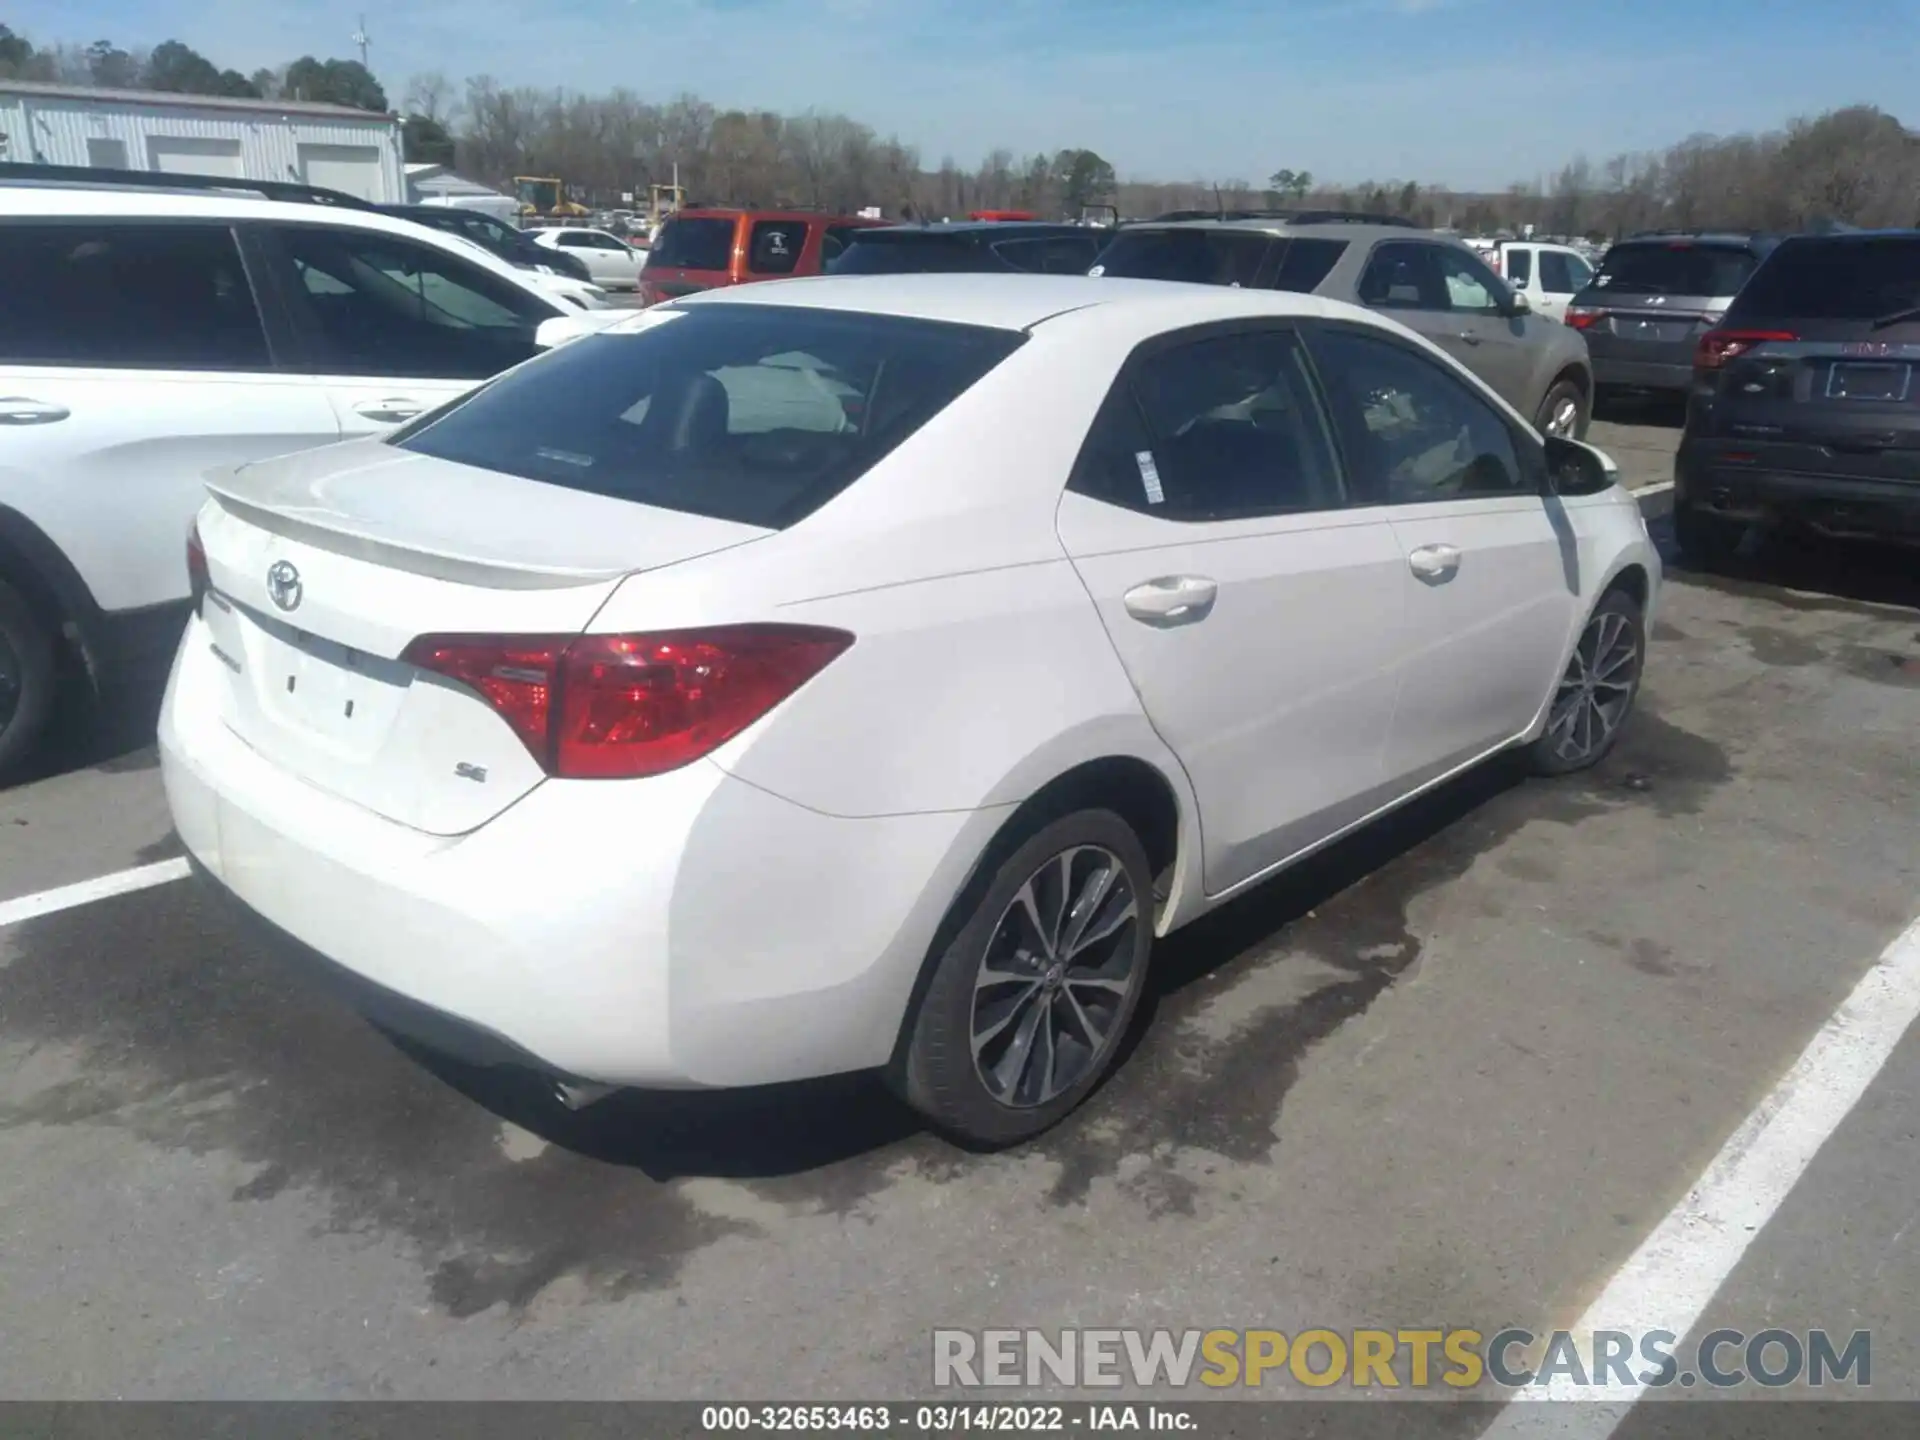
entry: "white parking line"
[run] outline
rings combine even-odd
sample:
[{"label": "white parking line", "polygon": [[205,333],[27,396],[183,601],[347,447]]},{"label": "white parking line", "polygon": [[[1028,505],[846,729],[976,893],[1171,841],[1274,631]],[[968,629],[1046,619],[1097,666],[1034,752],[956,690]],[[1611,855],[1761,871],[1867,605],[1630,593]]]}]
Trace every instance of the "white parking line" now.
[{"label": "white parking line", "polygon": [[1675,481],[1668,480],[1634,488],[1630,492],[1636,499],[1663,494],[1672,491],[1675,487]]},{"label": "white parking line", "polygon": [[0,928],[103,899],[175,881],[186,877],[190,872],[188,860],[176,858],[118,872],[0,903]]},{"label": "white parking line", "polygon": [[[1759,1106],[1736,1130],[1688,1193],[1632,1255],[1571,1329],[1577,1341],[1600,1329],[1633,1333],[1660,1329],[1685,1338],[1753,1241],[1872,1083],[1920,1011],[1920,918],[1888,947]],[[1574,1406],[1510,1405],[1482,1437],[1555,1436],[1565,1440],[1605,1440],[1645,1388],[1641,1384],[1579,1387],[1557,1374],[1549,1385],[1517,1392],[1516,1399],[1528,1401],[1590,1400],[1604,1403]]]}]

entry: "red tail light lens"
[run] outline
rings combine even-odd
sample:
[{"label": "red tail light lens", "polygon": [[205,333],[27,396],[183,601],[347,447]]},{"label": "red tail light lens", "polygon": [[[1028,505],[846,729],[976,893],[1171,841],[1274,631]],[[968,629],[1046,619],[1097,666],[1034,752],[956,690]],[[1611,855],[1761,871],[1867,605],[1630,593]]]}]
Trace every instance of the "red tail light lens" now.
[{"label": "red tail light lens", "polygon": [[650,634],[561,637],[427,636],[411,643],[403,659],[468,687],[492,704],[550,774],[567,778],[641,778],[677,769],[722,746],[800,688],[854,642],[847,632],[791,625],[748,625]]},{"label": "red tail light lens", "polygon": [[1782,331],[1714,329],[1703,334],[1697,344],[1694,362],[1696,370],[1716,370],[1758,345],[1773,342],[1792,342],[1798,338],[1795,333]]},{"label": "red tail light lens", "polygon": [[1590,328],[1606,316],[1607,312],[1601,309],[1578,306],[1569,306],[1565,313],[1565,323],[1576,330],[1585,330]]},{"label": "red tail light lens", "polygon": [[190,528],[186,543],[186,561],[189,580],[192,611],[196,614],[200,611],[204,597],[210,587],[210,575],[203,543],[195,520]]}]

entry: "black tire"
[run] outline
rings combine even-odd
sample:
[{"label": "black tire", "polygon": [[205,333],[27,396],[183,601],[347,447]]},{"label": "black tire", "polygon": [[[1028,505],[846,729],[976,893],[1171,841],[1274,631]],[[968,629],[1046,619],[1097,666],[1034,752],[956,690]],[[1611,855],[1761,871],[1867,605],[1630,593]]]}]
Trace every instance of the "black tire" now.
[{"label": "black tire", "polygon": [[[1147,981],[1154,917],[1152,876],[1143,846],[1130,826],[1110,810],[1081,810],[1047,824],[1016,847],[974,893],[959,929],[940,954],[912,1018],[901,1062],[891,1080],[897,1092],[935,1128],[972,1149],[996,1149],[1028,1140],[1060,1122],[1095,1090],[1121,1052]],[[1116,860],[1136,910],[1132,920],[1115,931],[1103,974],[1119,976],[1124,965],[1125,990],[1107,1006],[1101,997],[1116,980],[1070,980],[1065,960],[1024,962],[1008,952],[1002,920],[1019,929],[1013,910],[1024,886],[1054,874],[1062,856],[1073,857],[1068,868],[1083,878],[1059,887],[1063,894],[1078,893],[1101,861],[1098,851]],[[977,994],[1009,1016],[1028,1013],[1013,1003],[1023,985],[978,986],[991,947],[995,959],[1020,968],[1029,1004],[1041,1012],[1034,1034],[1045,1026],[1049,1059],[1063,1055],[1085,1067],[1050,1098],[1043,1088],[1010,1102],[990,1089],[974,1053]],[[1015,1021],[981,1051],[990,1072],[1011,1059],[1023,1021]],[[1075,1040],[1091,1032],[1074,1019],[1075,996],[1086,999],[1080,1014],[1106,1020],[1097,1046]],[[1116,882],[1092,908],[1089,917],[1118,914],[1123,907]],[[1062,905],[1056,930],[1073,918]],[[1057,1032],[1053,997],[1061,998]],[[1040,909],[1050,910],[1043,882]],[[995,1018],[989,1010],[980,1023],[991,1024]]]},{"label": "black tire", "polygon": [[5,581],[0,579],[0,783],[12,778],[35,752],[52,714],[56,679],[54,638],[20,593]]},{"label": "black tire", "polygon": [[1672,516],[1676,544],[1681,555],[1692,568],[1710,572],[1724,568],[1733,560],[1744,538],[1746,528],[1743,524],[1701,511],[1689,505],[1676,504]]},{"label": "black tire", "polygon": [[[1615,588],[1604,595],[1590,614],[1550,702],[1547,729],[1523,751],[1529,768],[1543,776],[1562,776],[1592,767],[1613,750],[1631,717],[1643,673],[1646,648],[1644,618],[1640,607],[1628,593]],[[1579,737],[1564,735],[1556,722],[1569,688],[1597,661],[1607,682],[1625,681],[1625,692],[1590,690],[1585,693],[1598,699],[1597,716],[1611,716],[1611,723],[1595,745],[1569,747],[1569,741]],[[1608,670],[1612,647],[1624,642],[1631,646],[1630,670]],[[1590,637],[1601,643],[1589,648]]]},{"label": "black tire", "polygon": [[1545,435],[1552,417],[1569,400],[1576,409],[1572,435],[1563,438],[1584,440],[1591,422],[1592,412],[1591,400],[1576,382],[1563,378],[1554,383],[1543,398],[1534,420],[1535,428]]}]

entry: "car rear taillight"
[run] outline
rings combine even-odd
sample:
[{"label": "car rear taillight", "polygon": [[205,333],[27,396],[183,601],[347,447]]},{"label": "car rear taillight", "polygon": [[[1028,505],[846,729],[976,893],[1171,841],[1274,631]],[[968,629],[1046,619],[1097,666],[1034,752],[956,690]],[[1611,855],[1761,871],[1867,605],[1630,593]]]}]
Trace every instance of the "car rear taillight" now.
[{"label": "car rear taillight", "polygon": [[1698,370],[1716,370],[1758,345],[1775,342],[1792,342],[1798,338],[1793,332],[1762,330],[1732,330],[1714,329],[1703,334],[1697,343],[1693,366]]},{"label": "car rear taillight", "polygon": [[852,644],[854,636],[841,631],[805,626],[765,624],[628,635],[589,635],[577,637],[427,636],[412,641],[402,659],[473,690],[501,715],[549,774],[565,778],[641,778],[677,769],[717,749],[785,700]]},{"label": "car rear taillight", "polygon": [[186,559],[189,582],[192,613],[198,614],[202,607],[203,600],[210,587],[210,575],[203,543],[200,536],[196,520],[190,528],[186,544]]},{"label": "car rear taillight", "polygon": [[1587,330],[1606,316],[1607,312],[1598,308],[1579,306],[1569,306],[1565,313],[1565,322],[1570,327],[1579,330]]}]

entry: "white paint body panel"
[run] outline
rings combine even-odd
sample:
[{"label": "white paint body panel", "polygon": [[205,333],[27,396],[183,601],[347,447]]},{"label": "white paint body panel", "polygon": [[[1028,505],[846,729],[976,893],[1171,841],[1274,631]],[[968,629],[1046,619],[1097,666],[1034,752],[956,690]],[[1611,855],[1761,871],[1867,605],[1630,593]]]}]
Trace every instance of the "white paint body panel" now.
[{"label": "white paint body panel", "polygon": [[[1465,651],[1418,609],[1406,553],[1426,518],[1364,510],[1177,528],[1062,492],[1082,440],[1123,361],[1140,340],[1194,323],[1250,315],[1372,317],[1314,297],[1042,277],[913,276],[771,283],[693,303],[823,305],[1033,328],[1025,346],[838,496],[785,531],[739,536],[718,523],[654,512],[540,486],[430,461],[400,485],[411,462],[348,445],[256,471],[252,493],[207,535],[213,583],[258,608],[273,524],[297,520],[341,536],[299,552],[316,633],[390,657],[414,634],[444,629],[533,633],[568,625],[599,634],[776,620],[850,630],[854,645],[758,722],[700,761],[644,781],[573,781],[507,768],[509,804],[482,822],[422,781],[412,801],[397,800],[408,759],[375,790],[358,790],[290,748],[247,742],[209,620],[194,620],[175,666],[161,726],[162,773],[188,850],[240,899],[293,936],[371,980],[510,1040],[543,1064],[582,1079],[648,1085],[743,1085],[877,1066],[890,1056],[937,929],[986,847],[1023,801],[1076,765],[1127,756],[1164,776],[1179,810],[1177,854],[1158,928],[1164,933],[1433,781],[1425,751],[1492,729],[1488,750],[1538,731],[1579,617],[1623,565],[1641,564],[1657,591],[1660,567],[1630,496],[1534,501],[1467,537],[1478,582],[1448,599]],[[1142,580],[1187,571],[1219,582],[1216,608],[1203,624],[1156,630],[1127,616],[1119,597]],[[420,766],[448,768],[457,756],[434,735],[480,746],[492,714],[475,699],[418,727]],[[1422,701],[1440,658],[1502,667],[1483,687],[1448,690],[1447,727],[1431,733]],[[1529,513],[1572,537],[1546,574]]]}]

